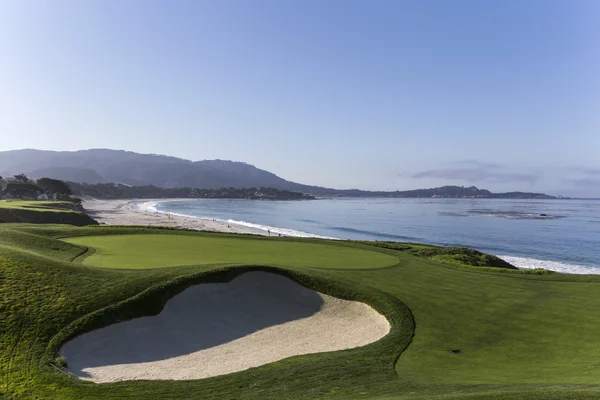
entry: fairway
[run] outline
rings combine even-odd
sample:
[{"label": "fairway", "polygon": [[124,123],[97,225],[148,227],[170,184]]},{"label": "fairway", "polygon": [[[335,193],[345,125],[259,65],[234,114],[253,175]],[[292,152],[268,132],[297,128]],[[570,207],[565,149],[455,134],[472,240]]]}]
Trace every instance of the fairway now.
[{"label": "fairway", "polygon": [[140,234],[136,235],[107,235],[65,239],[69,243],[95,248],[95,253],[83,261],[84,265],[112,268],[153,268],[183,265],[234,263],[275,265],[341,269],[376,268],[391,266],[399,262],[396,257],[379,252],[332,244],[317,244],[288,241],[262,240],[243,238],[236,239],[221,237],[172,235],[162,234]]},{"label": "fairway", "polygon": [[358,271],[348,274],[344,270],[343,277],[368,285],[373,285],[398,296],[412,310],[416,324],[415,336],[410,346],[401,356],[396,366],[399,376],[421,383],[595,383],[600,382],[600,284],[596,282],[573,282],[569,276],[525,276],[517,274],[499,274],[463,271],[432,264],[414,262],[404,267],[382,270],[375,274]]}]

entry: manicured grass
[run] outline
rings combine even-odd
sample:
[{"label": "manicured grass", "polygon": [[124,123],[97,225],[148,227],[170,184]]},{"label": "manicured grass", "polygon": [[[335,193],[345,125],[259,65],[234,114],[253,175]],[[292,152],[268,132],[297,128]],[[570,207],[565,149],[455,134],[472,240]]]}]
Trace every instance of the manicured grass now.
[{"label": "manicured grass", "polygon": [[41,200],[39,201],[17,200],[0,200],[0,208],[6,209],[10,209],[33,210],[43,212],[77,212],[67,208],[71,203],[64,201]]},{"label": "manicured grass", "polygon": [[130,235],[116,235],[92,236],[64,239],[66,242],[94,248],[96,252],[83,261],[84,265],[112,268],[152,268],[182,265],[232,263],[259,264],[324,268],[377,268],[391,266],[399,262],[396,257],[378,252],[340,245],[333,245],[271,240],[234,239],[225,237],[211,237],[158,234],[132,234]]},{"label": "manicured grass", "polygon": [[[468,267],[440,262],[410,253],[410,248],[365,250],[365,245],[332,243],[315,240],[268,239],[141,228],[83,228],[2,224],[0,228],[0,393],[8,398],[93,399],[137,398],[144,399],[357,399],[600,399],[600,276],[529,275],[502,269],[503,273]],[[99,385],[83,382],[63,374],[53,361],[59,344],[73,335],[121,319],[156,313],[168,298],[185,286],[208,281],[223,281],[249,267],[205,265],[171,266],[176,264],[205,263],[178,256],[205,246],[201,242],[219,245],[221,254],[244,245],[253,248],[288,245],[284,268],[277,270],[318,291],[368,302],[392,320],[392,333],[374,344],[352,350],[296,357],[239,373],[197,381],[133,381]],[[98,268],[84,265],[98,257],[115,258],[113,267],[120,267],[117,255],[93,255],[80,264],[83,240],[97,241],[103,233],[116,242],[132,240],[137,256],[150,261],[161,254],[154,248],[166,240],[182,249],[159,262],[171,268],[136,269]],[[335,269],[348,263],[346,250],[364,252],[372,257],[396,255],[398,262],[392,267],[364,269]],[[308,253],[322,246],[326,256],[328,268],[306,268]],[[55,238],[81,236],[69,244]],[[332,261],[339,250],[345,261]],[[235,257],[251,253],[241,251]],[[261,263],[255,259],[247,264]]]},{"label": "manicured grass", "polygon": [[[483,272],[470,272],[432,264],[409,263],[403,267],[377,271],[376,275],[356,271],[351,274],[341,273],[347,279],[374,286],[398,297],[410,308],[415,318],[416,330],[412,343],[399,359],[396,368],[400,376],[413,382],[428,383],[475,383],[479,384],[498,383],[600,383],[600,285],[594,276],[593,282],[571,282],[568,276],[561,281],[558,276],[539,277],[515,274],[494,274]],[[460,354],[454,354],[451,350],[460,350]]]}]

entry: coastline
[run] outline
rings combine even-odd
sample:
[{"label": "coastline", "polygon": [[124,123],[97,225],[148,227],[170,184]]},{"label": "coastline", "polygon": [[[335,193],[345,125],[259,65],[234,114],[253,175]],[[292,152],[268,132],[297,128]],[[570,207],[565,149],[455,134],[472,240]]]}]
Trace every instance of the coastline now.
[{"label": "coastline", "polygon": [[92,199],[83,201],[83,206],[87,213],[101,224],[108,225],[124,225],[155,226],[191,229],[205,231],[272,236],[314,238],[339,240],[339,238],[324,236],[291,229],[257,224],[244,221],[214,219],[157,210],[155,206],[160,202],[190,200],[183,198],[169,198],[167,199],[132,199],[102,200]]},{"label": "coastline", "polygon": [[[232,220],[227,221],[159,211],[154,207],[159,203],[167,201],[188,200],[190,199],[165,198],[161,199],[134,199],[102,200],[92,199],[83,201],[83,206],[88,214],[102,225],[119,225],[148,226],[193,229],[193,230],[268,236],[270,231],[270,236],[310,237],[339,240],[340,238],[326,237],[286,228],[280,228]],[[514,265],[519,269],[531,269],[540,268],[562,273],[581,274],[600,274],[600,269],[592,266],[574,264],[562,262],[545,260],[513,255],[499,254],[498,257]]]},{"label": "coastline", "polygon": [[215,220],[197,218],[190,216],[185,216],[178,214],[170,214],[157,211],[152,207],[162,201],[172,201],[181,199],[137,199],[103,200],[90,199],[83,202],[83,206],[87,214],[100,223],[106,225],[122,225],[155,226],[191,229],[205,231],[261,235],[265,236],[269,234],[262,230]]},{"label": "coastline", "polygon": [[600,268],[587,265],[583,265],[556,261],[538,259],[527,257],[507,255],[498,255],[496,256],[522,270],[541,269],[570,274],[575,274],[579,275],[584,274],[596,275],[600,274]]}]

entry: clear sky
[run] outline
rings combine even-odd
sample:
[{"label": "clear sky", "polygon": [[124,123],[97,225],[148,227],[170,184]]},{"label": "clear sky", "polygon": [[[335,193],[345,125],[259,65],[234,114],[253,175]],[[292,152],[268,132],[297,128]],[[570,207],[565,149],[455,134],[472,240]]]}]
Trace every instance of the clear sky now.
[{"label": "clear sky", "polygon": [[106,148],[165,154],[196,160],[220,158],[247,162],[297,182],[343,188],[406,189],[451,184],[474,185],[495,190],[533,190],[569,195],[600,196],[600,0],[555,0],[359,1],[265,0],[163,1],[139,0],[88,1],[0,0],[0,150],[27,148],[63,150]]}]

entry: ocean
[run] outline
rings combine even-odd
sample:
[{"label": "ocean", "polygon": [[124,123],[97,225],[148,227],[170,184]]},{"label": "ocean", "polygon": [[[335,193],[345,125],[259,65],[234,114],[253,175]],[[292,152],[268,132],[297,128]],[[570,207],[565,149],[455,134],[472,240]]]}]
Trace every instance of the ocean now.
[{"label": "ocean", "polygon": [[436,245],[469,247],[501,257],[519,268],[544,268],[561,272],[600,274],[600,200],[439,199],[334,198],[309,201],[269,201],[226,199],[203,199],[168,201],[159,202],[153,207],[158,211],[222,221],[289,236],[429,243]]}]

